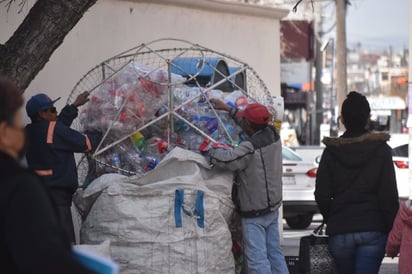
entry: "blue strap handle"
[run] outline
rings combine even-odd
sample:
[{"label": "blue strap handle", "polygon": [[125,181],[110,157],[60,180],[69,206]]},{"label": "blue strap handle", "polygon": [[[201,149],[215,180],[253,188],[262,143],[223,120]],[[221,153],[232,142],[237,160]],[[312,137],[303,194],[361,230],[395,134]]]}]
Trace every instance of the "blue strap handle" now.
[{"label": "blue strap handle", "polygon": [[175,223],[176,227],[182,227],[182,222],[181,209],[184,202],[184,190],[182,189],[177,189],[175,192],[175,204],[174,209]]},{"label": "blue strap handle", "polygon": [[187,215],[191,217],[196,217],[197,219],[197,223],[200,228],[204,228],[204,192],[199,190],[198,189],[197,193],[194,212],[188,212],[186,208],[184,206],[184,190],[182,189],[177,189],[175,192],[175,200],[174,209],[175,225],[177,228],[182,226],[182,211]]},{"label": "blue strap handle", "polygon": [[200,228],[204,228],[204,192],[200,190],[198,190],[195,204],[195,210],[194,212],[196,216],[197,214],[197,221],[198,225]]}]

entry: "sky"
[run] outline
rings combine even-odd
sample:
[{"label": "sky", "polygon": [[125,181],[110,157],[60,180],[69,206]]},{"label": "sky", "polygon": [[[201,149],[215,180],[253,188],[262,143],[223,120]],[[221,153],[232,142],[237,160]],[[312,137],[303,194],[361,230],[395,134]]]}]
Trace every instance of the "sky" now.
[{"label": "sky", "polygon": [[396,50],[401,50],[409,47],[409,0],[350,0],[351,4],[348,9],[347,14],[346,26],[347,30],[347,40],[349,48],[357,42],[361,42],[363,48],[380,48],[392,46]]}]

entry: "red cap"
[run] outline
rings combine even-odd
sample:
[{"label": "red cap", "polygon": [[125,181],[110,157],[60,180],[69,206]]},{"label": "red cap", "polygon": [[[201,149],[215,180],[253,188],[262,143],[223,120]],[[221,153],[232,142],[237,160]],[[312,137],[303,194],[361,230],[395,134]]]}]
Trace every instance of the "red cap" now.
[{"label": "red cap", "polygon": [[268,110],[264,105],[256,103],[254,103],[247,105],[247,106],[244,110],[240,111],[237,112],[236,117],[239,118],[243,118],[256,124],[268,124],[269,121],[271,117],[271,115]]}]

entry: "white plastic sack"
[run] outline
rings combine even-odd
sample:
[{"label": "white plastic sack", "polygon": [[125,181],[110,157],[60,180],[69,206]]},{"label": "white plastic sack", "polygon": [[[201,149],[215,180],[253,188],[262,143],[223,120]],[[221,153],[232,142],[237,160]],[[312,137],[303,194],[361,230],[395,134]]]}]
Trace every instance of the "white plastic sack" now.
[{"label": "white plastic sack", "polygon": [[[81,227],[81,243],[86,244],[96,244],[108,239],[111,243],[111,253],[113,260],[119,263],[122,273],[234,273],[234,263],[231,251],[232,242],[228,224],[229,219],[234,207],[230,197],[232,181],[232,173],[217,173],[209,168],[208,164],[202,156],[176,147],[160,162],[158,167],[141,178],[134,177],[114,179],[103,188],[99,187],[93,188],[94,181],[83,194],[85,199],[91,198],[96,199]],[[96,194],[101,191],[100,195],[96,198]],[[191,217],[191,213],[198,213]]]}]

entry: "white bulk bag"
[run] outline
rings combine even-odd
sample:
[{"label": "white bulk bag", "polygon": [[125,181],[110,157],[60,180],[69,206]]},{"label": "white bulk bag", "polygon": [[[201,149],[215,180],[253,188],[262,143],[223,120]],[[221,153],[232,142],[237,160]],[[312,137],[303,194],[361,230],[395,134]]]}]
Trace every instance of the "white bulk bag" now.
[{"label": "white bulk bag", "polygon": [[233,177],[231,172],[217,172],[210,169],[205,159],[200,155],[175,147],[157,167],[142,178],[133,177],[112,179],[110,183],[99,181],[100,187],[95,187],[93,182],[81,195],[85,200],[89,198],[95,200],[81,227],[81,244],[92,244],[110,240],[112,258],[120,265],[121,273],[146,273],[234,273],[234,262],[231,250],[232,243],[228,222],[234,208],[230,195]]}]

